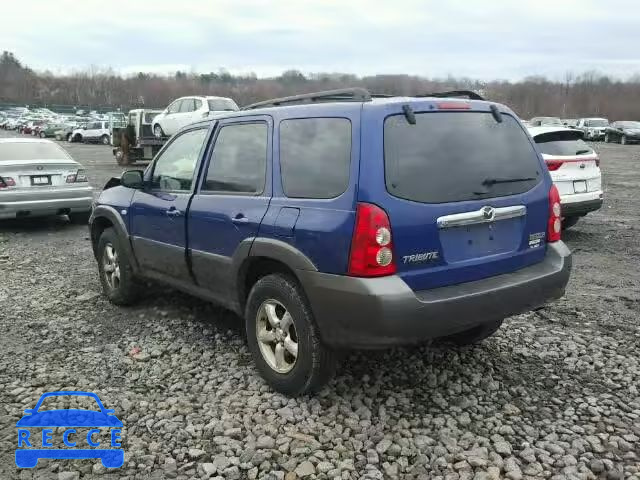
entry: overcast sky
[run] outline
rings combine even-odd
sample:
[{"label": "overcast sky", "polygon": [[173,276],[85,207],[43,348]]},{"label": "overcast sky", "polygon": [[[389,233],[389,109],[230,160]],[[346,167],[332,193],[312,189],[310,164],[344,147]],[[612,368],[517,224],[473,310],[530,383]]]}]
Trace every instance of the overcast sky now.
[{"label": "overcast sky", "polygon": [[29,67],[61,73],[90,66],[111,67],[124,74],[140,71],[163,73],[182,71],[209,72],[224,68],[232,72],[254,72],[261,76],[276,75],[289,68],[306,72],[345,72],[363,75],[379,73],[404,73],[435,77],[450,75],[486,79],[519,79],[531,75],[545,75],[559,80],[567,71],[580,72],[594,70],[623,78],[640,72],[640,9],[634,0],[393,0],[375,1],[353,0],[126,0],[30,0],[2,2],[0,9],[0,50],[10,50]]}]

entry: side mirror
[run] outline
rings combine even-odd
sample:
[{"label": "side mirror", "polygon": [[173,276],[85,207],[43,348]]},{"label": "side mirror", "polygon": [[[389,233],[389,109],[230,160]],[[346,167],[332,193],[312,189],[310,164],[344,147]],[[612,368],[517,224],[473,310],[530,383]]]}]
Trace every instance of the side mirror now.
[{"label": "side mirror", "polygon": [[120,181],[121,185],[129,188],[136,189],[142,189],[144,182],[143,171],[139,170],[126,170],[122,175]]}]

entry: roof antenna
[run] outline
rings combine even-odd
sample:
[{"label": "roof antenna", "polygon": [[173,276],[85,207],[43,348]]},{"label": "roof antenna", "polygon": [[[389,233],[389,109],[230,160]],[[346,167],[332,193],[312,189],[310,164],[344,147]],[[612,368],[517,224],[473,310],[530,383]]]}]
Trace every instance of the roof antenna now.
[{"label": "roof antenna", "polygon": [[402,106],[402,108],[403,112],[406,119],[409,124],[414,125],[416,124],[416,119],[415,114],[413,110],[410,105],[406,104]]},{"label": "roof antenna", "polygon": [[491,112],[493,117],[496,121],[498,123],[502,123],[503,119],[501,113],[495,104],[491,104],[490,107]]}]

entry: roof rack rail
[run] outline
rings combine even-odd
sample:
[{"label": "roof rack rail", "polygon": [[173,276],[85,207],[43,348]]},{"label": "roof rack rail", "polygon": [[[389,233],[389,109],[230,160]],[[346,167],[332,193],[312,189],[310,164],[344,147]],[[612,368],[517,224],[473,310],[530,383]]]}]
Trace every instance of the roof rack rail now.
[{"label": "roof rack rail", "polygon": [[415,97],[434,97],[438,98],[459,97],[465,97],[471,100],[485,100],[482,96],[475,92],[468,90],[455,90],[451,91],[439,92],[415,95]]},{"label": "roof rack rail", "polygon": [[316,92],[291,96],[272,99],[251,104],[243,107],[242,110],[249,110],[259,108],[274,106],[280,106],[290,104],[296,104],[320,102],[368,102],[372,100],[372,95],[366,89],[359,87],[349,88]]}]

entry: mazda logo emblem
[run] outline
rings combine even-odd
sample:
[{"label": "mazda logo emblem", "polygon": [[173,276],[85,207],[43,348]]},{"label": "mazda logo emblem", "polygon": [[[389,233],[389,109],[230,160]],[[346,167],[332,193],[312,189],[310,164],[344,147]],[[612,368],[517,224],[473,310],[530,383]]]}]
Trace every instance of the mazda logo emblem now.
[{"label": "mazda logo emblem", "polygon": [[484,219],[489,221],[494,219],[495,212],[494,207],[486,206],[481,209],[481,211]]},{"label": "mazda logo emblem", "polygon": [[41,171],[42,169],[43,171],[43,166],[37,166],[37,170]]}]

